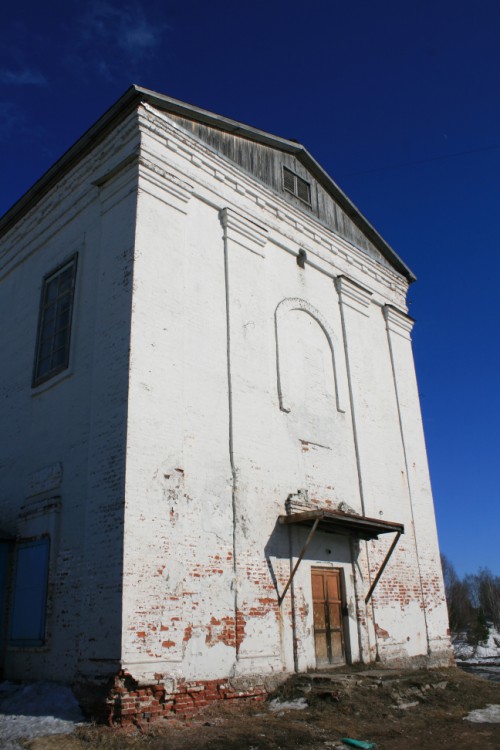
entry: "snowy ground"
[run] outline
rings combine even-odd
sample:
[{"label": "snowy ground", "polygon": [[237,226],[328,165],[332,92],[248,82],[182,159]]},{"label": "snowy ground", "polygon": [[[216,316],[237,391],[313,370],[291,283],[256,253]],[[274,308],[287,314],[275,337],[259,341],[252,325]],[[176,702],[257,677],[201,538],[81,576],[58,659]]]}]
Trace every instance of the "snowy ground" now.
[{"label": "snowy ground", "polygon": [[[39,682],[20,685],[4,681],[0,686],[0,750],[24,750],[17,740],[52,734],[70,734],[84,718],[70,688],[48,682]],[[487,641],[475,647],[470,646],[465,639],[465,634],[455,639],[453,643],[458,666],[495,682],[500,682],[500,633],[494,629],[490,629],[490,634]],[[271,711],[281,711],[286,707],[275,700],[276,706],[271,705]],[[494,706],[495,716],[492,720],[498,721],[499,706]],[[303,708],[297,700],[292,708]],[[479,715],[468,720],[475,721],[482,720]]]},{"label": "snowy ground", "polygon": [[498,660],[500,664],[500,633],[492,625],[489,630],[489,636],[487,640],[475,646],[473,646],[467,643],[465,633],[458,633],[453,640],[453,646],[456,659],[460,661],[465,661],[479,663],[485,660]]},{"label": "snowy ground", "polygon": [[3,681],[0,685],[0,747],[4,750],[22,750],[21,745],[16,741],[21,738],[29,738],[42,735],[71,733],[77,724],[83,722],[84,718],[71,690],[66,687],[48,682],[39,682],[21,685]]},{"label": "snowy ground", "polygon": [[471,672],[483,678],[491,680],[496,682],[500,682],[500,634],[494,627],[490,627],[489,637],[486,641],[474,646],[467,643],[465,633],[457,634],[453,641],[453,646],[457,665],[466,671]]}]

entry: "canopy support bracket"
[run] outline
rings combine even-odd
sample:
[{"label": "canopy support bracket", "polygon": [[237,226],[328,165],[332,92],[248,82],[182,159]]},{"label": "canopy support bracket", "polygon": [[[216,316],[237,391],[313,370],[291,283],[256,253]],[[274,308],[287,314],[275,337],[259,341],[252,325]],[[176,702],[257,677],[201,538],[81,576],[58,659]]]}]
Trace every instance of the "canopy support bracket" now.
[{"label": "canopy support bracket", "polygon": [[320,517],[317,517],[309,533],[305,543],[302,549],[295,565],[292,571],[289,579],[284,589],[282,594],[278,598],[278,606],[281,607],[281,605],[291,584],[297,570],[307,550],[307,549],[313,538],[320,520]]},{"label": "canopy support bracket", "polygon": [[394,539],[385,557],[383,562],[378,571],[373,581],[365,598],[365,604],[367,604],[371,598],[374,590],[378,583],[381,576],[398,542],[401,535],[402,531],[397,531]]}]

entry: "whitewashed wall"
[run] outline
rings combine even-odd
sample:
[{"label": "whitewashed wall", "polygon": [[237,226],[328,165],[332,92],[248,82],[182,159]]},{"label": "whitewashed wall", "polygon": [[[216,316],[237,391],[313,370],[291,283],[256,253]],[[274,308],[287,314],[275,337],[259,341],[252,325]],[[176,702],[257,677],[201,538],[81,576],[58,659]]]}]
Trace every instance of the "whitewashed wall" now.
[{"label": "whitewashed wall", "polygon": [[[120,661],[124,465],[127,410],[128,367],[137,170],[121,169],[110,182],[104,178],[138,147],[138,137],[135,113],[72,170],[0,242],[0,296],[2,371],[1,383],[2,429],[0,440],[0,515],[2,528],[17,538],[50,534],[50,563],[45,645],[38,648],[7,647],[5,675],[12,679],[50,679],[72,681],[78,673],[93,676],[116,669]],[[31,387],[42,278],[77,251],[78,263],[69,368],[35,389]]]},{"label": "whitewashed wall", "polygon": [[[1,527],[17,536],[52,535],[47,642],[41,649],[7,649],[6,673],[10,678],[41,677],[64,680],[116,673],[121,666],[142,682],[278,673],[315,666],[311,595],[311,566],[342,568],[348,607],[346,630],[350,661],[429,659],[436,663],[448,660],[450,653],[434,516],[405,305],[406,279],[333,233],[186,132],[166,116],[145,104],[70,172],[2,241],[0,315],[15,324],[3,327],[5,424],[2,436]],[[276,522],[289,496],[299,493],[313,504],[336,508],[340,503],[367,516],[405,523],[406,530],[368,607],[363,604],[366,591],[391,539],[359,544],[319,532],[304,559],[280,611],[277,602],[308,532],[302,528],[285,529]],[[70,369],[33,391],[31,379],[42,277],[75,251],[79,254]],[[300,248],[308,254],[304,270],[295,263]]]},{"label": "whitewashed wall", "polygon": [[[178,127],[165,116],[146,106],[141,113],[142,140],[134,280],[127,462],[123,644],[123,664],[136,678],[146,681],[155,676],[209,679],[231,674],[269,673],[315,666],[310,573],[312,565],[343,568],[349,608],[348,637],[352,661],[380,658],[403,661],[420,656],[439,662],[449,660],[446,615],[417,396],[405,304],[406,281],[336,237]],[[307,489],[311,501],[336,507],[341,501],[360,514],[405,523],[406,531],[368,608],[362,603],[368,587],[392,540],[383,538],[353,551],[345,540],[321,533],[308,551],[280,613],[276,602],[308,532],[300,528],[289,533],[276,523],[289,495]],[[309,254],[305,270],[298,267],[295,258],[301,247]],[[387,330],[391,315],[404,329],[404,337]],[[407,466],[420,465],[418,484],[407,476]]]}]

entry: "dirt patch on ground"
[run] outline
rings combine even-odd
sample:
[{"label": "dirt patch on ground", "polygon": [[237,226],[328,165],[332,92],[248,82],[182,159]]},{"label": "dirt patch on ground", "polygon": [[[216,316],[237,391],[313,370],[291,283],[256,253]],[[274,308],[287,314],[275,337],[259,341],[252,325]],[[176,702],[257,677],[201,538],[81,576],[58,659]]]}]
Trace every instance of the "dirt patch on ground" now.
[{"label": "dirt patch on ground", "polygon": [[[306,748],[310,750],[334,750],[343,736],[375,742],[379,750],[424,750],[438,748],[442,750],[500,750],[500,724],[473,724],[463,720],[470,711],[492,704],[500,704],[500,685],[465,673],[456,668],[448,669],[415,671],[369,670],[299,675],[288,680],[272,698],[279,703],[249,703],[212,705],[189,722],[163,722],[123,731],[90,725],[78,728],[73,735],[39,738],[24,743],[29,750],[127,750],[131,749],[160,750],[287,750],[293,748]],[[304,704],[304,698],[308,706],[303,710],[281,707],[282,702]]]}]

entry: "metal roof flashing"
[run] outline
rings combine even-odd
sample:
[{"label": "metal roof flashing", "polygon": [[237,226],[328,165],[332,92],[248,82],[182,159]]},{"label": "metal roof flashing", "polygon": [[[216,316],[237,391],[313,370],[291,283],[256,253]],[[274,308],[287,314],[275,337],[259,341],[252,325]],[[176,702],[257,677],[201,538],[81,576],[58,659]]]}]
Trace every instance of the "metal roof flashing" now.
[{"label": "metal roof flashing", "polygon": [[7,232],[71,167],[107,135],[114,126],[142,103],[147,103],[164,112],[182,115],[213,127],[249,140],[295,155],[347,214],[396,270],[411,283],[417,278],[407,266],[302,144],[278,136],[134,84],[84,133],[0,219],[0,236]]}]

